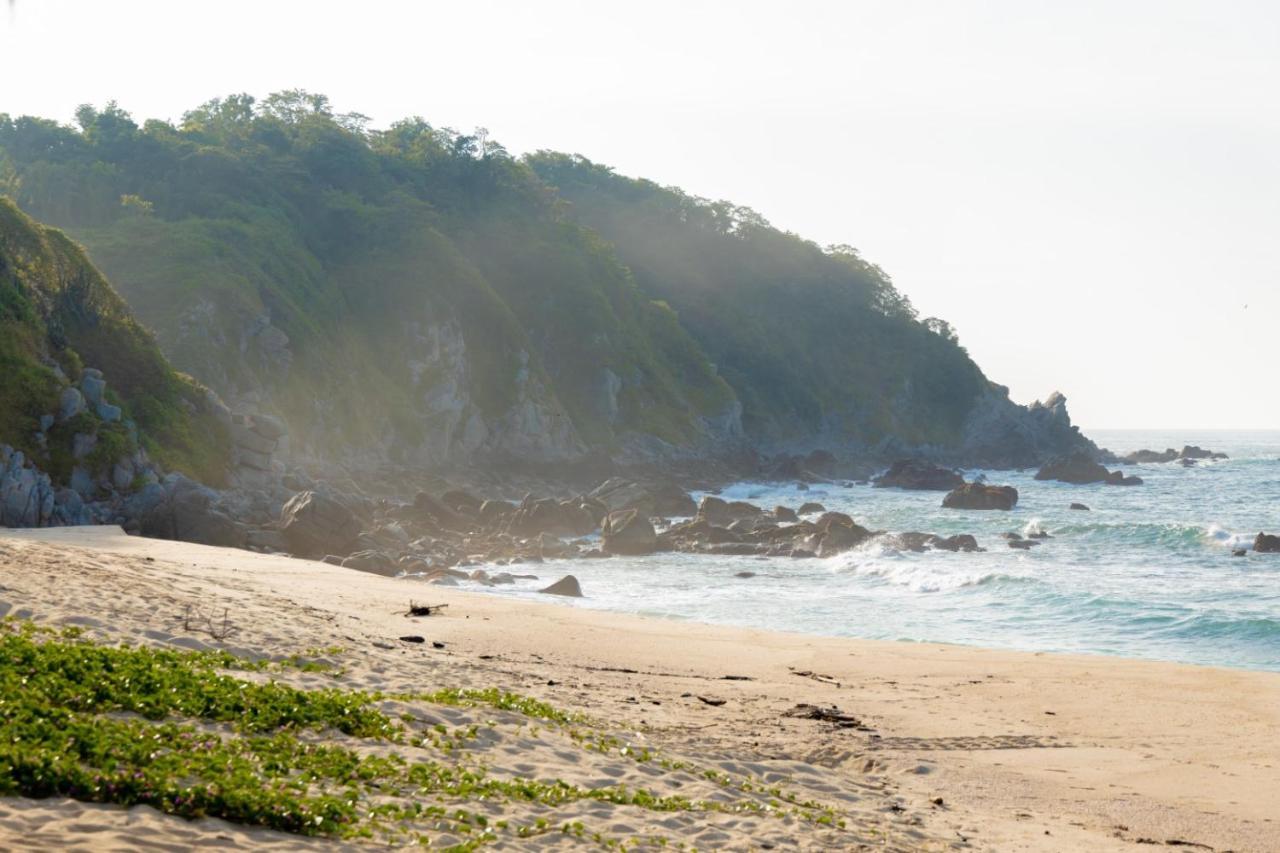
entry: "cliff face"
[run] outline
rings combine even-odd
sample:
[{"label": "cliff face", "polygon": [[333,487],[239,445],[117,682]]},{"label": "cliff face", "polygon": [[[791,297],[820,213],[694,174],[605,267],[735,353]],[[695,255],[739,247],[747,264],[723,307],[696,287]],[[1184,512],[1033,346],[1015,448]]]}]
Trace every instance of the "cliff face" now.
[{"label": "cliff face", "polygon": [[[1071,436],[1029,410],[1019,410],[987,380],[942,321],[920,319],[883,272],[846,247],[826,249],[775,229],[751,211],[620,177],[579,158],[545,154],[517,161],[482,135],[466,136],[413,119],[371,134],[315,97],[294,91],[257,104],[243,96],[212,102],[188,114],[180,127],[153,121],[140,127],[118,108],[80,111],[78,130],[37,119],[0,117],[0,187],[30,212],[68,229],[115,282],[175,366],[213,387],[237,412],[280,418],[289,428],[271,452],[363,463],[433,467],[471,463],[553,462],[600,454],[627,461],[668,461],[753,447],[770,453],[822,447],[851,453],[896,447],[998,455],[984,429],[1019,442],[1016,455],[1042,453]],[[256,437],[241,455],[258,465]]]},{"label": "cliff face", "polygon": [[217,484],[225,479],[229,463],[229,438],[205,388],[170,368],[149,333],[137,324],[123,302],[81,252],[63,233],[36,224],[6,199],[0,197],[0,525],[84,522],[83,503],[111,494],[129,492],[155,482],[162,470],[181,471]]}]

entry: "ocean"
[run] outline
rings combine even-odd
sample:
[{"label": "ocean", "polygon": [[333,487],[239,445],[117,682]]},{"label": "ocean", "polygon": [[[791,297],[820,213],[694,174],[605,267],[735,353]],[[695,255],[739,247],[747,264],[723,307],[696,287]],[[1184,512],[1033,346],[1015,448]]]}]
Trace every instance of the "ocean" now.
[{"label": "ocean", "polygon": [[[967,479],[983,473],[989,483],[1015,485],[1021,497],[1013,512],[942,510],[942,493],[816,485],[803,492],[792,485],[740,483],[721,491],[722,498],[748,500],[766,508],[817,501],[873,530],[975,534],[985,553],[900,553],[873,544],[826,560],[674,554],[550,563],[538,567],[542,579],[490,590],[497,594],[549,600],[535,589],[569,572],[580,580],[585,598],[562,600],[566,605],[704,622],[834,636],[953,643],[1009,649],[1098,654],[1280,671],[1280,554],[1232,557],[1233,548],[1249,547],[1258,531],[1280,534],[1280,431],[1216,432],[1095,431],[1089,437],[1118,453],[1196,444],[1231,457],[1186,468],[1177,463],[1124,466],[1146,482],[1141,486],[1074,485],[1034,481],[1032,472],[965,470]],[[1001,533],[1039,530],[1053,536],[1031,551],[1010,550]],[[1072,501],[1088,505],[1089,512],[1068,509]]]}]

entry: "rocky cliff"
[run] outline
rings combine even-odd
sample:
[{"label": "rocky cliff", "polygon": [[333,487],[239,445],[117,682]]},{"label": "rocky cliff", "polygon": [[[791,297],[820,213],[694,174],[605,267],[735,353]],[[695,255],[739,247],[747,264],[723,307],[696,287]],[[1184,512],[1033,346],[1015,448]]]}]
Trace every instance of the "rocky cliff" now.
[{"label": "rocky cliff", "polygon": [[63,233],[36,224],[6,199],[0,197],[0,524],[7,526],[65,524],[112,520],[124,497],[159,481],[166,472],[184,472],[217,485],[225,481],[230,465],[228,432],[207,389],[170,368],[150,335],[140,327],[107,282]]}]

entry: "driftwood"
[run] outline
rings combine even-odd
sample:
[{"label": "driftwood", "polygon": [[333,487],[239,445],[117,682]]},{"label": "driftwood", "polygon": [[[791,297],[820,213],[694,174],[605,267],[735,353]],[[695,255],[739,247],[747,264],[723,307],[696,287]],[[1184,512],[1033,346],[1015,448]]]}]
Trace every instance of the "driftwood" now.
[{"label": "driftwood", "polygon": [[805,719],[810,719],[833,723],[842,728],[851,728],[862,729],[866,728],[860,720],[852,715],[842,712],[836,706],[824,707],[801,702],[783,716]]},{"label": "driftwood", "polygon": [[408,611],[403,614],[407,617],[422,616],[429,616],[441,613],[449,604],[422,605],[418,605],[411,600]]},{"label": "driftwood", "polygon": [[809,678],[818,682],[832,685],[836,687],[841,687],[841,683],[838,680],[831,676],[814,672],[809,670],[797,670],[789,667],[789,670],[796,676]]}]

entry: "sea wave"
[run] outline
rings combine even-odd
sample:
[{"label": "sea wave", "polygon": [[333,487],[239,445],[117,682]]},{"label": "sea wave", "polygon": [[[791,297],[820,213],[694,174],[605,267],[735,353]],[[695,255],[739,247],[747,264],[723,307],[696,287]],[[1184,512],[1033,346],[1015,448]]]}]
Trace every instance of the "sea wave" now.
[{"label": "sea wave", "polygon": [[873,541],[853,550],[827,559],[834,574],[870,579],[922,593],[937,593],[1002,582],[1022,582],[1036,580],[1033,576],[975,567],[964,562],[965,555],[931,552],[922,554],[904,553]]}]

